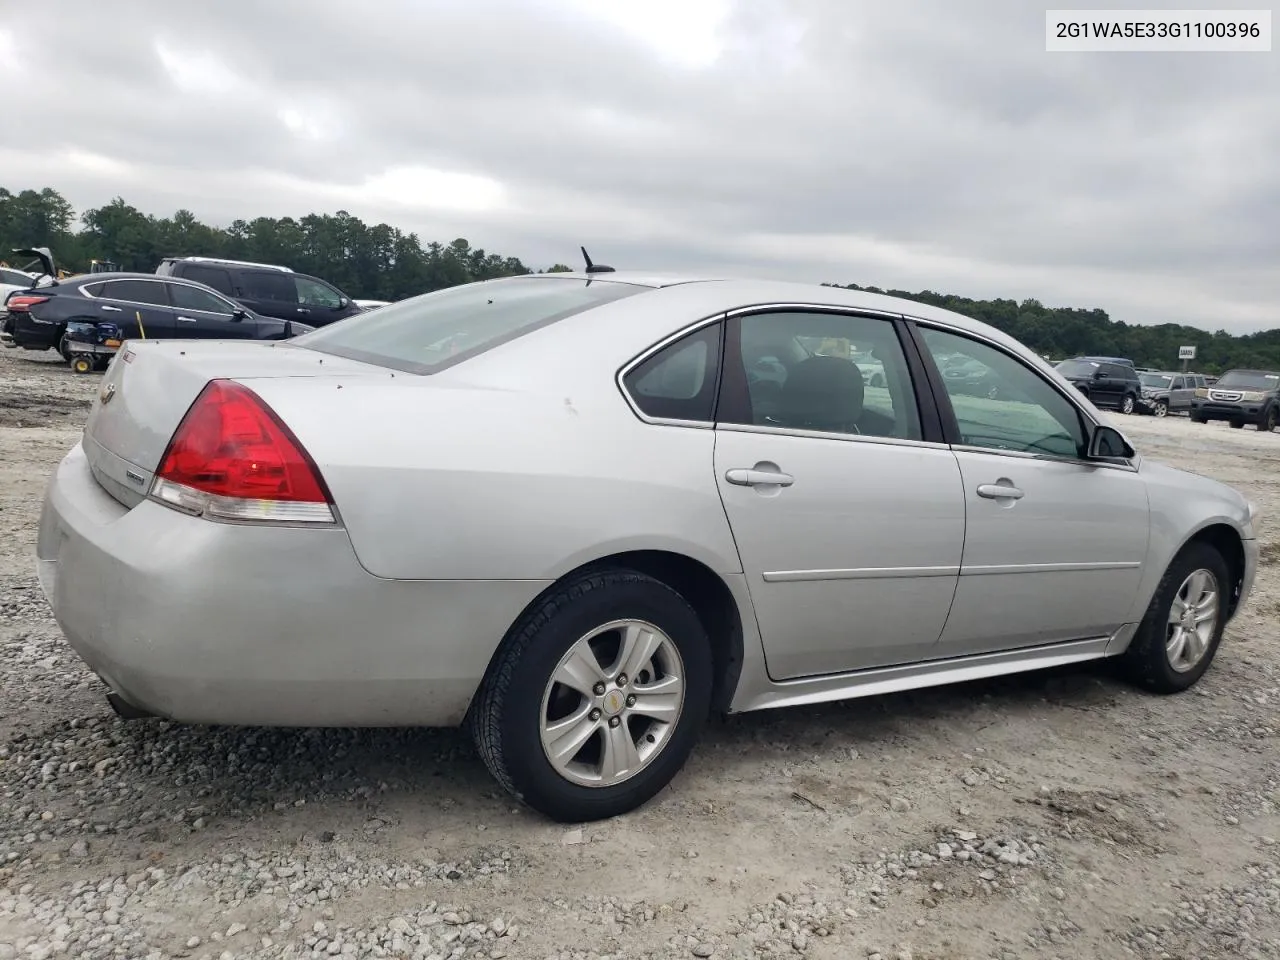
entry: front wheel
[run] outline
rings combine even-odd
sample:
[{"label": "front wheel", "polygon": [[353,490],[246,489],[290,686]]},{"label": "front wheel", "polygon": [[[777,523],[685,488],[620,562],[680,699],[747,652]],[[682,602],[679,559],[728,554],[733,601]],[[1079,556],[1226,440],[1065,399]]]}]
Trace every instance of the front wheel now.
[{"label": "front wheel", "polygon": [[1262,432],[1272,432],[1275,428],[1277,424],[1277,408],[1273,406],[1267,409],[1258,426],[1258,430]]},{"label": "front wheel", "polygon": [[709,640],[696,613],[680,595],[659,581],[630,570],[601,571],[570,582],[544,597],[512,630],[488,672],[471,715],[471,729],[479,752],[494,778],[514,795],[548,817],[561,822],[583,822],[620,815],[643,805],[669,783],[689,757],[710,709],[713,669]]},{"label": "front wheel", "polygon": [[1125,670],[1133,681],[1157,693],[1166,694],[1180,692],[1193,686],[1209,668],[1222,638],[1232,591],[1229,571],[1220,553],[1208,544],[1194,543],[1187,546],[1172,562],[1158,586],[1147,612],[1123,658]]},{"label": "front wheel", "polygon": [[1203,424],[1207,423],[1207,418],[1193,412],[1188,415],[1192,423]]},{"label": "front wheel", "polygon": [[72,358],[71,363],[71,369],[78,374],[86,374],[92,372],[94,366],[93,361],[90,357],[82,355],[77,355]]},{"label": "front wheel", "polygon": [[1121,401],[1120,412],[1126,415],[1130,415],[1134,412],[1135,406],[1135,401],[1132,395],[1126,394]]},{"label": "front wheel", "polygon": [[1167,416],[1169,411],[1167,402],[1163,400],[1157,400],[1154,405],[1153,412],[1156,417],[1163,417]]}]

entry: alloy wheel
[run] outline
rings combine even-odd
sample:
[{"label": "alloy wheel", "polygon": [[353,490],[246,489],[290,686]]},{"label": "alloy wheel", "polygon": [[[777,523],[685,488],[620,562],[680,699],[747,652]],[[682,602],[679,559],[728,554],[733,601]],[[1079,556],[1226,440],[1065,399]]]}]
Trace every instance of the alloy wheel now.
[{"label": "alloy wheel", "polygon": [[1165,417],[1168,412],[1168,407],[1166,402],[1162,400],[1155,402],[1153,413],[1157,417]]},{"label": "alloy wheel", "polygon": [[678,649],[669,636],[653,624],[637,620],[617,620],[602,625],[575,641],[559,662],[543,694],[540,716],[541,743],[549,762],[559,775],[576,784],[589,787],[610,787],[632,778],[659,755],[676,729],[685,701],[685,670]]},{"label": "alloy wheel", "polygon": [[1220,611],[1220,589],[1217,579],[1210,570],[1200,568],[1189,574],[1175,595],[1169,612],[1166,651],[1170,666],[1179,673],[1185,673],[1195,668],[1204,657],[1213,640]]}]

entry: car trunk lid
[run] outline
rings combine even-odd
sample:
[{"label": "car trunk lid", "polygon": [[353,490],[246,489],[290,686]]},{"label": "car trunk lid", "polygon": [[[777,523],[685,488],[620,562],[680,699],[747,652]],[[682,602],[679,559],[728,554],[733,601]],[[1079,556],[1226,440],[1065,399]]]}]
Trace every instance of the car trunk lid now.
[{"label": "car trunk lid", "polygon": [[81,442],[97,482],[116,499],[130,508],[145,498],[153,476],[177,426],[209,380],[275,377],[389,377],[389,371],[356,361],[324,355],[282,342],[186,341],[128,341],[113,360],[92,403]]}]

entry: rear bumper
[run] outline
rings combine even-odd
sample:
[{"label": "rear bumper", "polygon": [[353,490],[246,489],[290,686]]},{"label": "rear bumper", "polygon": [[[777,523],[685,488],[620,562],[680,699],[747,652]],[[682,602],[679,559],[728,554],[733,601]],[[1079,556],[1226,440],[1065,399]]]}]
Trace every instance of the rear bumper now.
[{"label": "rear bumper", "polygon": [[95,481],[79,444],[58,467],[48,487],[37,544],[39,580],[70,645],[113,691],[138,708],[177,721],[241,725],[306,726],[451,726],[460,722],[500,640],[527,604],[547,585],[537,581],[393,581],[374,578],[359,566],[345,532],[216,523],[190,517],[147,500],[130,510],[109,496]]},{"label": "rear bumper", "polygon": [[49,349],[57,346],[65,329],[65,324],[40,321],[23,312],[8,314],[4,326],[8,334],[7,343],[28,349]]}]

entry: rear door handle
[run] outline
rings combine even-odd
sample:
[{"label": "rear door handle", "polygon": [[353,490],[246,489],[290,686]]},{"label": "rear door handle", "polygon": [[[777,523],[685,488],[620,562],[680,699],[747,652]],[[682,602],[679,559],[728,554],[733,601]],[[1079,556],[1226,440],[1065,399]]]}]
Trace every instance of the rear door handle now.
[{"label": "rear door handle", "polygon": [[298,307],[295,312],[306,314],[310,312],[308,308],[304,307]]},{"label": "rear door handle", "polygon": [[1017,500],[1024,497],[1024,491],[1007,483],[996,483],[979,485],[976,490],[978,497],[998,500],[1002,499]]},{"label": "rear door handle", "polygon": [[108,305],[103,305],[101,309],[106,312],[123,312],[122,308],[117,307]]},{"label": "rear door handle", "polygon": [[794,476],[778,471],[769,471],[756,469],[734,468],[727,471],[724,478],[731,484],[745,486],[754,486],[771,485],[785,487],[794,484]]},{"label": "rear door handle", "polygon": [[185,316],[177,316],[177,320],[181,322],[195,323],[198,321],[194,318],[192,318]]}]

